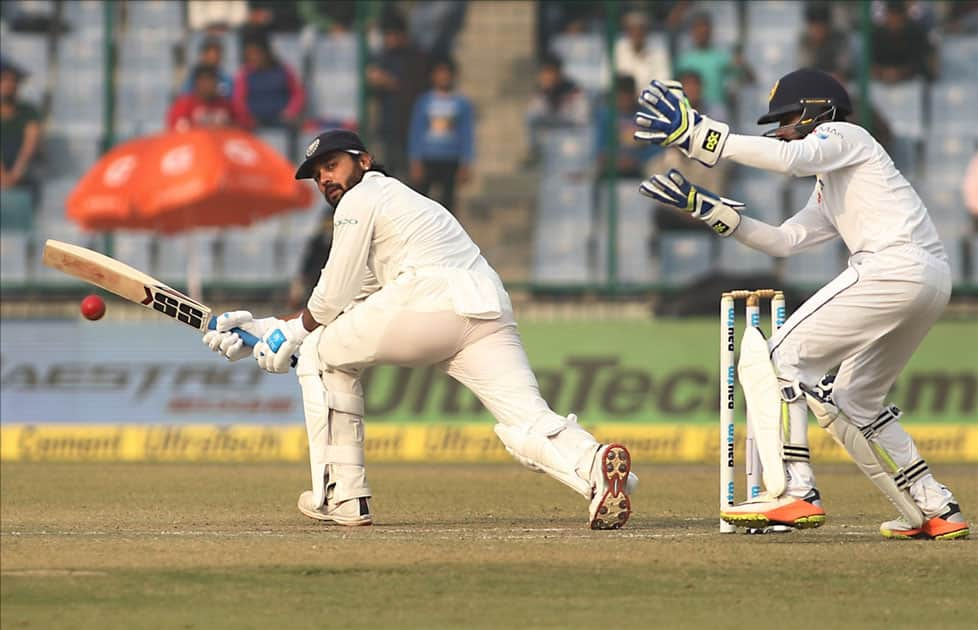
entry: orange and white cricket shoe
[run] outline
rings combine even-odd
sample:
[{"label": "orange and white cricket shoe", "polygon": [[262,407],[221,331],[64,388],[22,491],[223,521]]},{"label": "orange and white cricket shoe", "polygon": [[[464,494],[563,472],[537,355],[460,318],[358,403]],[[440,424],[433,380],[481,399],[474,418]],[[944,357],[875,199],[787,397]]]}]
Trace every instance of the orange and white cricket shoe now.
[{"label": "orange and white cricket shoe", "polygon": [[814,488],[802,498],[788,496],[772,499],[763,496],[756,500],[743,503],[721,511],[721,518],[732,525],[750,528],[763,528],[775,525],[784,525],[798,529],[816,528],[822,525],[826,518],[825,511],[821,506],[820,493]]},{"label": "orange and white cricket shoe", "polygon": [[372,524],[372,516],[370,510],[368,497],[361,497],[352,499],[333,505],[327,501],[326,505],[319,506],[315,505],[313,491],[305,491],[300,494],[297,506],[300,512],[310,518],[322,521],[329,521],[346,526],[363,526]]},{"label": "orange and white cricket shoe", "polygon": [[880,532],[883,537],[892,539],[946,540],[967,538],[970,533],[969,527],[961,512],[958,503],[949,503],[940,514],[927,519],[920,528],[913,528],[904,519],[897,519],[883,523],[880,528]]},{"label": "orange and white cricket shoe", "polygon": [[637,477],[630,473],[631,457],[626,447],[618,443],[602,446],[598,449],[591,475],[594,492],[589,508],[589,521],[591,530],[619,529],[626,523],[631,514],[631,505],[629,495],[637,485]]}]

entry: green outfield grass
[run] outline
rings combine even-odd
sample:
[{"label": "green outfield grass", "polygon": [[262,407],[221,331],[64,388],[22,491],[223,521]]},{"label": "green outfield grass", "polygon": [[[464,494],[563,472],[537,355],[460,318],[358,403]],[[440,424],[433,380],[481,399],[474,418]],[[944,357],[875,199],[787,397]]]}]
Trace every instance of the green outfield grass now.
[{"label": "green outfield grass", "polygon": [[[293,505],[308,481],[302,465],[3,464],[1,497],[2,628],[355,628],[751,628],[972,628],[978,626],[978,545],[974,540],[933,543],[885,541],[876,535],[878,522],[893,515],[884,500],[852,466],[823,467],[819,478],[830,520],[819,530],[772,536],[718,535],[716,519],[716,470],[706,466],[639,466],[642,484],[629,527],[617,533],[585,530],[585,501],[555,482],[512,465],[378,465],[371,468],[376,526],[351,530],[305,520]],[[939,477],[955,488],[967,512],[978,510],[978,467],[937,465]]]}]

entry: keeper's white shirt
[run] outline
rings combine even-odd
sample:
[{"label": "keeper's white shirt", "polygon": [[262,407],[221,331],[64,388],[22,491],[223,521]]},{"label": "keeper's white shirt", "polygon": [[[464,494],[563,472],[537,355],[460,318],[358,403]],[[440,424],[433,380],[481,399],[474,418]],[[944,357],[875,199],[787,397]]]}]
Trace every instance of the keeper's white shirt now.
[{"label": "keeper's white shirt", "polygon": [[396,282],[405,282],[413,278],[438,277],[446,281],[419,283],[429,288],[415,293],[414,310],[440,310],[444,306],[460,315],[480,319],[494,319],[513,309],[501,281],[457,220],[440,204],[416,192],[396,179],[375,171],[367,171],[359,183],[346,192],[335,209],[333,242],[329,258],[307,304],[310,313],[322,326],[331,323],[353,300]]},{"label": "keeper's white shirt", "polygon": [[947,257],[937,232],[923,203],[909,183],[896,168],[885,151],[864,128],[846,122],[833,122],[820,125],[804,139],[784,142],[778,139],[730,134],[723,150],[723,157],[744,165],[799,177],[817,176],[815,188],[805,207],[777,228],[745,216],[733,236],[744,243],[774,256],[785,257],[840,235],[851,254],[876,253],[896,247],[910,246],[945,261]]}]

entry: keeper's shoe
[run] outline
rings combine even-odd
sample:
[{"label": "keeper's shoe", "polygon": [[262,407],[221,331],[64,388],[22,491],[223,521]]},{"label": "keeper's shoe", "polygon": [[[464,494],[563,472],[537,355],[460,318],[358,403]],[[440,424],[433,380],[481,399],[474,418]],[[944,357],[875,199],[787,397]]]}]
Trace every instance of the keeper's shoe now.
[{"label": "keeper's shoe", "polygon": [[589,527],[594,530],[618,529],[624,526],[631,514],[630,495],[638,484],[638,478],[630,472],[631,464],[631,457],[626,447],[620,444],[601,445],[596,454],[591,474],[591,479],[594,490],[589,507]]},{"label": "keeper's shoe", "polygon": [[721,518],[732,525],[750,528],[762,528],[774,525],[784,525],[798,529],[816,528],[822,525],[826,518],[818,490],[813,488],[802,498],[786,496],[775,499],[763,496],[756,500],[743,503],[721,511]]},{"label": "keeper's shoe", "polygon": [[329,521],[346,526],[363,526],[372,524],[372,517],[370,510],[368,497],[361,497],[352,499],[333,505],[328,504],[321,506],[316,506],[312,491],[305,491],[300,494],[298,501],[298,508],[301,513],[310,518],[322,521]]},{"label": "keeper's shoe", "polygon": [[940,514],[927,519],[920,528],[913,528],[902,518],[889,521],[880,525],[880,532],[883,537],[891,539],[949,540],[969,537],[970,532],[968,525],[961,512],[958,503],[949,503]]}]

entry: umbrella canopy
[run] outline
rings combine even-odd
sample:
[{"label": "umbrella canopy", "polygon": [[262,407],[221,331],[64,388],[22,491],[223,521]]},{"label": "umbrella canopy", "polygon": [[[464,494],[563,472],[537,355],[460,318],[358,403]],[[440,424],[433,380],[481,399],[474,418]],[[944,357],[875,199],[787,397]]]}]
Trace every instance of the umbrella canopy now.
[{"label": "umbrella canopy", "polygon": [[249,133],[234,129],[194,129],[182,132],[169,132],[132,140],[117,146],[99,160],[80,181],[67,200],[67,216],[85,228],[95,230],[126,229],[147,229],[167,233],[181,232],[201,227],[243,226],[272,215],[308,206],[312,198],[311,188],[294,180],[294,167],[271,147]]}]

